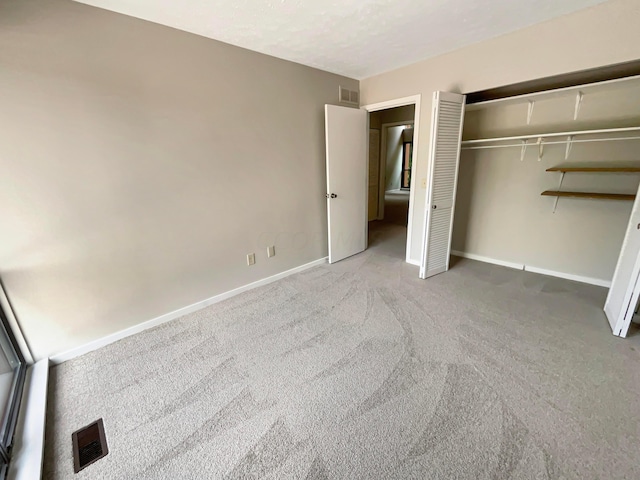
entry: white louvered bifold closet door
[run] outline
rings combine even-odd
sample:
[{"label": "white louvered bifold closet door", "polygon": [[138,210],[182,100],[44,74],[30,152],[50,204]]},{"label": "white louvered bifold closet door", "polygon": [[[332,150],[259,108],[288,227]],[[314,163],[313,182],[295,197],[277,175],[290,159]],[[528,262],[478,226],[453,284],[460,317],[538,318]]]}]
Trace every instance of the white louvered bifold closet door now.
[{"label": "white louvered bifold closet door", "polygon": [[435,92],[433,99],[431,133],[427,187],[426,213],[423,252],[419,278],[426,278],[448,270],[456,190],[464,113],[465,96],[446,92]]},{"label": "white louvered bifold closet door", "polygon": [[609,321],[614,335],[626,337],[637,306],[640,292],[640,186],[631,212],[625,236],[622,245],[617,264],[604,308],[605,313]]}]

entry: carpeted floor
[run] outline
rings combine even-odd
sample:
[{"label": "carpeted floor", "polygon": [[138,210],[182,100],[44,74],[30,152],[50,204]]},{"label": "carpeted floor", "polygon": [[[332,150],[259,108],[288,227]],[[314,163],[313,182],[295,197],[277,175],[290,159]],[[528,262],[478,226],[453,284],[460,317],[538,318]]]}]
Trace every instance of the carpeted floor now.
[{"label": "carpeted floor", "polygon": [[384,223],[390,223],[406,227],[408,222],[409,197],[409,191],[403,191],[395,190],[385,192],[384,219]]},{"label": "carpeted floor", "polygon": [[[623,340],[613,337],[602,312],[606,289],[460,259],[450,271],[425,281],[417,279],[417,268],[403,262],[402,226],[381,223],[372,227],[370,249],[335,265],[321,266],[234,298],[53,368],[51,376],[45,469],[45,479],[215,479],[219,478],[314,479],[640,479],[640,334]],[[71,431],[103,417],[111,453],[75,476],[72,472]]]}]

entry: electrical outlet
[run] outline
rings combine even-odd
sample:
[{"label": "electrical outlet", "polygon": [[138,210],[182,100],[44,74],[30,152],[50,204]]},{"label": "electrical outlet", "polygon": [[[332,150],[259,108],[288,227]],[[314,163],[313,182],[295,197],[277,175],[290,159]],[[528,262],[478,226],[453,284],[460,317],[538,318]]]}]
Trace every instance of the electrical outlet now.
[{"label": "electrical outlet", "polygon": [[269,258],[275,256],[275,246],[271,246],[267,248],[267,255]]},{"label": "electrical outlet", "polygon": [[421,181],[421,187],[422,189],[426,189],[427,187],[426,178],[422,178]]},{"label": "electrical outlet", "polygon": [[247,255],[247,265],[250,266],[255,264],[255,254],[253,253]]}]

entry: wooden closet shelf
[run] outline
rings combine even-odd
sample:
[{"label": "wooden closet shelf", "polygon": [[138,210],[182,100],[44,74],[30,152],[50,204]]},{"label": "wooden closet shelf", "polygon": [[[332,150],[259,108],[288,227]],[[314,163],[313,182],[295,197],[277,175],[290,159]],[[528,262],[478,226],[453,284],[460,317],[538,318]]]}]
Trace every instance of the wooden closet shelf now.
[{"label": "wooden closet shelf", "polygon": [[629,167],[631,166],[623,167],[559,167],[552,167],[547,169],[546,172],[587,172],[598,173],[602,172],[623,173],[640,173],[640,167]]},{"label": "wooden closet shelf", "polygon": [[606,193],[584,192],[556,191],[548,190],[541,193],[543,196],[566,197],[597,199],[620,200],[627,201],[631,201],[635,200],[636,195],[632,194],[616,194]]}]

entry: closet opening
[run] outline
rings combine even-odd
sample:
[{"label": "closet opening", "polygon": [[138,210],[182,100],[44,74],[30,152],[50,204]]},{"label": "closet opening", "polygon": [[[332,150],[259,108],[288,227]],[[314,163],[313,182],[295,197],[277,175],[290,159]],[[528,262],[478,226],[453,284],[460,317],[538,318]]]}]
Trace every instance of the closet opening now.
[{"label": "closet opening", "polygon": [[[640,62],[608,68],[619,73],[610,79],[602,79],[602,71],[581,72],[588,78],[600,78],[598,82],[565,84],[562,78],[548,79],[468,95],[465,110],[451,246],[451,254],[459,256],[602,287],[596,294],[615,335],[625,336],[637,308],[640,291],[640,206],[638,198],[640,178],[640,76],[628,72],[640,72]],[[531,91],[536,82],[540,85],[563,85]],[[569,75],[575,81],[579,73]]]}]

